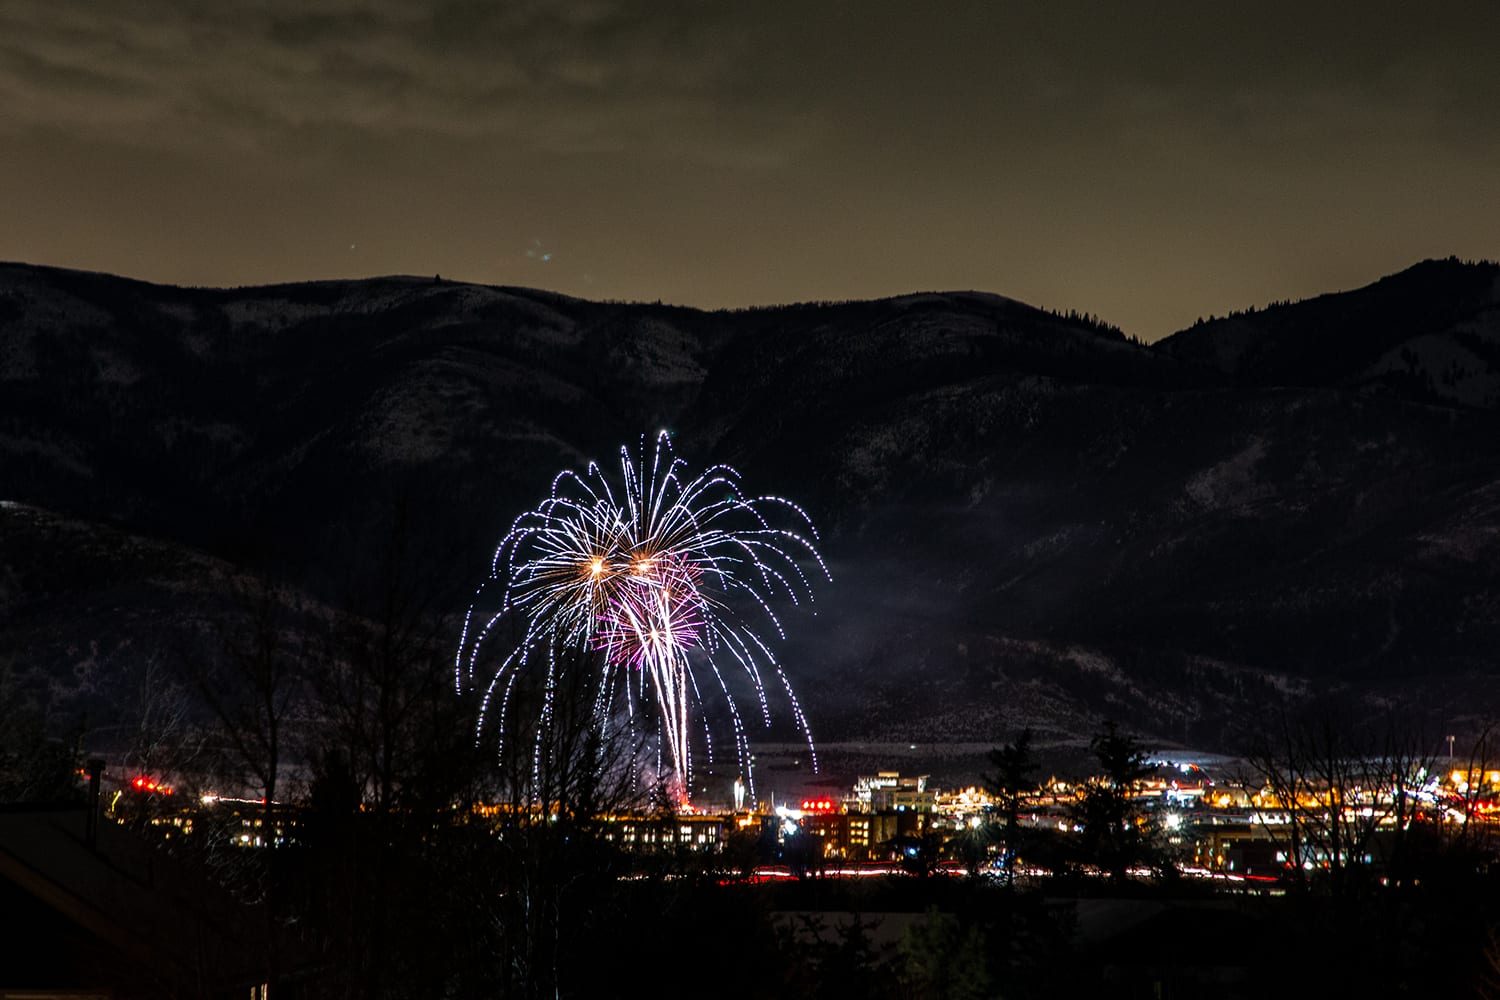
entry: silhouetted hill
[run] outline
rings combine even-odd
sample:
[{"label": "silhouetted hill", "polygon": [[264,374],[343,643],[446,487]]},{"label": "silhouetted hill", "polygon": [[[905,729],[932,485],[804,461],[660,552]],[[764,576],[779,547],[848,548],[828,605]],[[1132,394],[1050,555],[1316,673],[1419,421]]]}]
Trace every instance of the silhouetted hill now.
[{"label": "silhouetted hill", "polygon": [[1453,259],[1426,261],[1363,288],[1237,314],[1201,323],[1156,343],[1161,353],[1222,371],[1246,386],[1332,386],[1384,393],[1415,401],[1453,403],[1492,408],[1500,407],[1500,263],[1464,263]]},{"label": "silhouetted hill", "polygon": [[[818,616],[791,614],[785,661],[819,737],[973,741],[997,739],[1023,723],[1078,737],[1107,713],[1156,738],[1225,744],[1252,708],[1284,692],[1343,686],[1353,696],[1460,715],[1486,711],[1500,636],[1500,418],[1474,388],[1493,380],[1497,267],[1431,261],[1366,288],[1197,326],[1148,349],[1095,324],[972,291],[714,313],[667,306],[588,302],[543,292],[401,277],[241,289],[181,289],[27,265],[0,265],[0,499],[25,505],[0,508],[0,655],[64,678],[86,661],[120,664],[183,641],[223,604],[222,579],[256,569],[293,581],[321,606],[357,610],[398,522],[437,569],[440,605],[461,613],[504,527],[543,496],[557,469],[613,460],[619,446],[668,426],[689,462],[732,461],[751,490],[796,497],[820,525],[835,581],[818,592]],[[1427,366],[1449,345],[1467,345],[1470,373],[1449,384]],[[1380,367],[1405,349],[1417,356],[1422,383]]]}]

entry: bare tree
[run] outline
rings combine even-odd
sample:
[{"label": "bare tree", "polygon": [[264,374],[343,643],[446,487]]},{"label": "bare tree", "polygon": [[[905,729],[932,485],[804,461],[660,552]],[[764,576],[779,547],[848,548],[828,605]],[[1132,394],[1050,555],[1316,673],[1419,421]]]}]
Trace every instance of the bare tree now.
[{"label": "bare tree", "polygon": [[377,569],[356,584],[347,603],[354,613],[340,617],[331,631],[329,646],[310,682],[324,748],[345,754],[366,807],[383,816],[398,806],[446,803],[452,790],[446,784],[455,745],[470,742],[457,718],[461,710],[453,696],[451,682],[451,626],[438,609],[443,568],[421,554],[426,550],[414,537],[405,504],[397,504],[392,529],[383,544]]},{"label": "bare tree", "polygon": [[596,916],[612,892],[621,861],[603,834],[611,817],[645,812],[651,788],[634,769],[642,750],[625,730],[598,715],[595,699],[600,653],[586,650],[558,651],[553,667],[533,688],[512,694],[511,736],[501,762],[506,798],[497,815],[505,891],[496,910],[510,993],[527,997],[557,995],[562,977],[562,960],[568,941],[574,941],[585,917]]},{"label": "bare tree", "polygon": [[[1296,717],[1282,709],[1246,758],[1264,787],[1262,826],[1284,855],[1290,879],[1304,887],[1315,878],[1337,897],[1356,891],[1379,853],[1385,862],[1401,847],[1416,816],[1419,801],[1415,793],[1434,761],[1420,736],[1404,731],[1392,718],[1380,729],[1351,722],[1326,706]],[[1271,821],[1264,812],[1267,805],[1280,811],[1286,822]],[[1385,847],[1376,847],[1377,832],[1389,831]]]},{"label": "bare tree", "polygon": [[301,764],[301,747],[294,739],[293,714],[305,709],[304,694],[311,644],[307,634],[313,619],[297,592],[262,575],[228,579],[234,604],[208,625],[208,643],[180,653],[184,684],[190,685],[214,718],[212,737],[224,780],[236,782],[261,798],[257,832],[244,834],[265,850],[251,851],[227,846],[224,835],[233,836],[235,826],[207,825],[201,836],[194,832],[200,854],[239,895],[260,904],[266,920],[266,960],[271,982],[279,985],[283,962],[285,901],[280,886],[279,807],[283,770]]},{"label": "bare tree", "polygon": [[1454,835],[1455,845],[1461,848],[1477,847],[1480,840],[1489,836],[1488,824],[1472,822],[1478,813],[1487,787],[1487,775],[1495,769],[1500,758],[1500,748],[1497,744],[1494,724],[1485,727],[1471,745],[1465,761],[1465,780],[1458,793],[1458,798],[1454,805],[1461,816]]},{"label": "bare tree", "polygon": [[209,765],[205,734],[195,714],[193,694],[183,685],[160,647],[148,649],[133,664],[136,675],[122,705],[126,746],[123,762],[128,770],[150,785],[128,791],[131,804],[125,808],[136,824],[143,824],[160,814],[164,806],[187,801],[197,790],[204,771]]},{"label": "bare tree", "polygon": [[169,782],[194,773],[203,753],[203,735],[193,720],[191,694],[185,689],[159,652],[152,652],[145,657],[125,711],[130,725],[126,765]]},{"label": "bare tree", "polygon": [[187,678],[218,723],[216,735],[229,751],[227,763],[231,771],[263,798],[262,835],[269,847],[275,845],[277,799],[283,769],[290,763],[288,738],[294,711],[302,709],[311,645],[307,635],[307,612],[298,594],[264,576],[231,581],[239,607],[212,626],[217,643],[216,655],[198,656],[188,661]]}]

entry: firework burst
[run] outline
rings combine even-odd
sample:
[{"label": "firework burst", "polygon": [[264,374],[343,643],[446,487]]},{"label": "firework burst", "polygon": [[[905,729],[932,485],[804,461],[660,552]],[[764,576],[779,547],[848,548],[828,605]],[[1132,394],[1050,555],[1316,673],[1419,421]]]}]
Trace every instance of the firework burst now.
[{"label": "firework burst", "polygon": [[[565,666],[559,652],[589,650],[596,653],[594,720],[605,729],[621,718],[657,733],[664,754],[659,769],[677,801],[685,803],[692,775],[694,717],[704,726],[704,746],[712,757],[713,739],[703,691],[723,694],[740,768],[754,782],[744,718],[725,674],[736,670],[750,680],[764,724],[772,721],[766,687],[772,683],[784,691],[816,766],[816,753],[804,713],[770,645],[785,636],[775,606],[812,600],[804,562],[828,578],[811,521],[800,507],[778,496],[746,497],[734,469],[719,464],[690,479],[664,431],[649,451],[644,441],[637,456],[622,446],[619,478],[613,481],[592,463],[582,476],[568,470],[555,477],[549,498],[517,519],[497,548],[486,588],[500,588],[500,608],[486,617],[471,607],[455,661],[456,684],[483,690],[480,726],[493,721],[504,749],[511,694],[524,677],[540,678],[550,694]],[[481,659],[493,651],[499,666],[481,675]],[[539,730],[549,722],[550,695],[542,701]]]}]

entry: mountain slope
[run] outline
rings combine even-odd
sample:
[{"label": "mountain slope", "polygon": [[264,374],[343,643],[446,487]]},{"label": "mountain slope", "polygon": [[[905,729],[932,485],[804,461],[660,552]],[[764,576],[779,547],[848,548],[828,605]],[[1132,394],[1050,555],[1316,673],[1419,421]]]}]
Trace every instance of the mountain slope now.
[{"label": "mountain slope", "polygon": [[1164,355],[1222,371],[1245,385],[1320,385],[1391,394],[1409,400],[1500,408],[1500,264],[1447,261],[1428,260],[1358,290],[1331,294],[1301,302],[1280,304],[1201,323],[1155,344]]},{"label": "mountain slope", "polygon": [[[818,591],[818,616],[791,613],[784,659],[820,737],[990,740],[1025,722],[1075,735],[1110,713],[1157,737],[1225,744],[1251,708],[1284,692],[1331,686],[1452,714],[1486,709],[1473,677],[1490,675],[1500,630],[1500,423],[1492,406],[1367,376],[1393,349],[1491,329],[1495,268],[1436,262],[1360,290],[1193,328],[1152,347],[1000,297],[967,292],[717,313],[661,306],[591,303],[542,292],[405,278],[224,290],[171,288],[23,265],[0,265],[0,499],[32,504],[108,537],[144,537],[238,571],[268,571],[331,606],[348,605],[400,523],[440,567],[438,605],[460,613],[510,519],[545,495],[552,476],[668,426],[691,464],[733,461],[751,490],[795,497],[820,525],[835,581]],[[0,643],[56,672],[70,670],[78,648],[71,638],[47,639],[74,606],[105,647],[121,649],[152,629],[203,616],[186,586],[168,597],[138,586],[130,618],[111,619],[103,583],[71,549],[45,610],[22,596],[0,607]],[[8,546],[9,579],[32,579],[44,546]],[[1363,334],[1352,317],[1384,317],[1376,334]],[[1463,385],[1498,377],[1490,362]]]}]

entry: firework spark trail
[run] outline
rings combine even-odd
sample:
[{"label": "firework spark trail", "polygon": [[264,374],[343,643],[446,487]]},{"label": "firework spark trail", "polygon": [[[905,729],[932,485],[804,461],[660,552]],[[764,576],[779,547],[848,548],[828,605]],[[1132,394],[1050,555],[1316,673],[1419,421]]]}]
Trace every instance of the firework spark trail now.
[{"label": "firework spark trail", "polygon": [[[799,560],[816,565],[823,577],[832,579],[816,547],[817,533],[805,511],[777,496],[745,497],[734,468],[718,464],[689,480],[664,431],[648,456],[644,440],[637,456],[622,446],[618,490],[594,463],[581,475],[566,470],[555,477],[548,499],[517,518],[494,552],[490,579],[466,617],[455,661],[455,686],[473,685],[481,653],[508,631],[512,642],[483,690],[480,727],[495,713],[502,746],[512,693],[520,676],[545,664],[546,694],[538,724],[547,726],[558,679],[558,650],[597,651],[600,673],[594,699],[595,723],[606,726],[620,689],[629,724],[652,703],[674,793],[684,802],[691,779],[690,719],[696,710],[709,730],[696,669],[711,669],[727,705],[740,766],[754,786],[744,722],[719,661],[738,665],[753,687],[766,725],[772,720],[762,671],[775,673],[816,763],[816,752],[803,710],[768,644],[734,608],[746,606],[784,639],[786,632],[773,606],[784,598],[796,606],[812,599],[812,588]],[[488,585],[502,589],[500,609],[486,618],[475,610]],[[776,512],[792,517],[800,531],[773,524]]]}]

